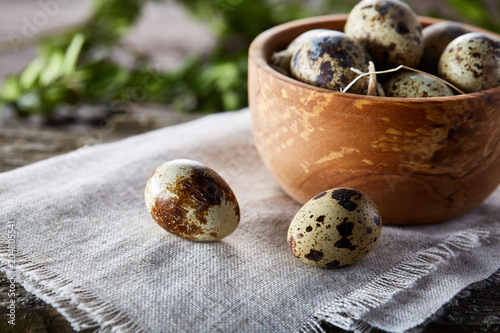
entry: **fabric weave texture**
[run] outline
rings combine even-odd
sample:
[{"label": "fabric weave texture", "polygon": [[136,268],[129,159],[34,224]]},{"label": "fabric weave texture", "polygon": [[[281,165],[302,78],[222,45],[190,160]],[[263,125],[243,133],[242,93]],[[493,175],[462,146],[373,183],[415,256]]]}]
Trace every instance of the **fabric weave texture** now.
[{"label": "fabric weave texture", "polygon": [[[12,171],[0,174],[1,268],[17,278],[26,289],[53,305],[78,329],[97,327],[103,332],[320,332],[322,320],[348,330],[367,331],[374,327],[393,332],[403,332],[422,324],[455,295],[472,283],[485,280],[500,269],[500,187],[479,207],[465,216],[433,225],[409,227],[384,226],[381,238],[374,251],[358,263],[337,269],[324,269],[306,265],[294,258],[285,242],[288,225],[300,206],[284,194],[262,163],[253,145],[249,109],[208,116],[195,121],[162,129],[116,142],[88,147]],[[230,185],[239,201],[242,217],[239,227],[233,234],[217,242],[196,242],[178,238],[162,230],[148,214],[144,202],[144,189],[148,178],[157,166],[176,158],[188,158],[202,162],[217,171]],[[15,243],[7,239],[7,227],[15,229]]]}]

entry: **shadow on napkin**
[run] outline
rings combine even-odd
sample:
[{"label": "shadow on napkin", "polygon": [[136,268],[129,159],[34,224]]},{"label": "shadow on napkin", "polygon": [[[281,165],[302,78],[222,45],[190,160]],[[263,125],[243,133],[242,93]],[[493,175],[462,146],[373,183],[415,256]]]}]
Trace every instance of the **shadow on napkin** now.
[{"label": "shadow on napkin", "polygon": [[[385,227],[376,249],[361,261],[351,266],[331,270],[307,266],[296,260],[289,251],[286,242],[288,224],[300,206],[284,194],[262,164],[252,142],[250,112],[246,109],[238,112],[219,114],[112,143],[88,147],[0,175],[0,201],[3,207],[0,216],[4,231],[1,235],[2,269],[17,277],[26,289],[56,307],[76,328],[99,327],[101,332],[194,332],[262,332],[322,331],[320,323],[324,321],[345,329],[362,331],[374,327],[390,331],[404,331],[421,324],[457,293],[472,283],[485,279],[500,268],[500,189],[475,211],[458,219],[430,226],[406,227]],[[233,189],[240,204],[242,215],[240,226],[233,234],[218,242],[201,243],[180,239],[165,232],[152,220],[145,208],[143,194],[147,178],[158,165],[175,158],[190,158],[206,164],[222,175]],[[6,227],[15,230],[15,243],[8,241]]]}]

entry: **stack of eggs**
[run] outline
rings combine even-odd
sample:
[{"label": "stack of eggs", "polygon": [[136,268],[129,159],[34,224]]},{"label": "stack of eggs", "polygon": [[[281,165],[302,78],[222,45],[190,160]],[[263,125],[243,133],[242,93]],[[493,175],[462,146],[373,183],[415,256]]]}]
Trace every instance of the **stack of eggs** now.
[{"label": "stack of eggs", "polygon": [[[500,86],[500,41],[489,35],[472,31],[467,25],[454,22],[443,22],[430,25],[423,30],[417,16],[409,6],[398,0],[365,0],[358,3],[350,12],[344,28],[344,32],[325,29],[310,30],[297,37],[285,50],[274,54],[272,60],[276,68],[298,80],[320,87],[342,91],[360,75],[352,67],[362,72],[369,72],[369,62],[372,60],[378,70],[387,70],[402,65],[407,69],[418,68],[422,71],[412,71],[406,70],[382,76],[383,86],[377,89],[379,95],[391,97],[434,97],[455,95],[450,86],[456,87],[459,92],[471,93]],[[366,95],[369,90],[369,77],[364,77],[351,86],[348,92]]]}]

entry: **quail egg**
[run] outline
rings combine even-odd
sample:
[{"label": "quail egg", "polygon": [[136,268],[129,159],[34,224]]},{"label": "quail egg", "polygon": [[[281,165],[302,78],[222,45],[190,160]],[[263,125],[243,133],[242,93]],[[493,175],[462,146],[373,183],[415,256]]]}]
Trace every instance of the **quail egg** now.
[{"label": "quail egg", "polygon": [[348,188],[336,188],[320,193],[308,201],[297,213],[291,221],[288,231],[287,239],[289,247],[296,258],[308,264],[315,266],[334,268],[355,263],[363,258],[374,249],[381,235],[382,223],[378,208],[368,196],[357,190]]},{"label": "quail egg", "polygon": [[450,87],[441,81],[427,75],[409,71],[404,71],[394,75],[387,81],[383,85],[384,92],[387,97],[401,97],[412,98],[431,97],[452,96],[454,94]]},{"label": "quail egg", "polygon": [[286,75],[289,75],[290,70],[290,66],[292,55],[310,38],[316,34],[322,32],[330,30],[325,29],[312,29],[314,30],[309,30],[303,33],[297,37],[290,43],[286,49],[278,52],[273,53],[271,57],[271,62],[274,68]]},{"label": "quail egg", "polygon": [[428,26],[422,30],[423,46],[424,50],[419,68],[431,74],[437,74],[437,68],[439,59],[442,53],[448,44],[458,36],[471,32],[470,28],[466,24],[450,21],[443,21]]},{"label": "quail egg", "polygon": [[236,198],[232,190],[223,178],[212,169],[201,163],[186,159],[180,159],[167,162],[157,168],[150,177],[145,188],[145,201],[147,209],[155,221],[165,230],[182,238],[198,241],[214,241],[225,237],[232,233],[238,226],[240,218],[240,209]]},{"label": "quail egg", "polygon": [[411,67],[417,66],[420,62],[423,50],[421,26],[417,16],[410,7],[401,1],[395,0],[363,0],[356,5],[350,12],[344,28],[345,33],[350,37],[359,41],[364,45],[375,63],[377,69],[386,69],[404,65]]},{"label": "quail egg", "polygon": [[496,87],[500,85],[500,40],[499,40],[484,33],[472,32],[460,36],[450,42],[442,54],[438,64],[438,72],[439,76],[453,84],[465,92],[470,93],[485,90]]},{"label": "quail egg", "polygon": [[[368,65],[371,58],[362,45],[356,41],[346,36],[343,32],[331,30],[324,30],[317,33],[305,40],[301,47],[296,50],[291,59],[291,73],[292,77],[309,84],[338,91],[345,87],[359,75],[352,71],[351,66],[364,72],[368,72]],[[361,94],[366,94],[368,86],[368,78],[363,78],[354,84],[349,92]]]}]

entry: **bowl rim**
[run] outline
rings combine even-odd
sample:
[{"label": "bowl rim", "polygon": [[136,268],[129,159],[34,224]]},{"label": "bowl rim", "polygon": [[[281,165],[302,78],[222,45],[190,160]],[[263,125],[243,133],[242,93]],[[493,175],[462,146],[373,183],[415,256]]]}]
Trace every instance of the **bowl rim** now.
[{"label": "bowl rim", "polygon": [[[392,101],[400,103],[412,103],[447,102],[480,98],[485,95],[496,95],[500,94],[500,86],[477,92],[461,94],[451,96],[433,97],[408,98],[404,97],[370,96],[346,92],[342,92],[316,86],[302,82],[291,77],[283,74],[273,68],[264,54],[264,49],[277,35],[286,33],[289,30],[312,25],[324,24],[334,21],[346,21],[349,14],[333,14],[310,17],[291,21],[275,26],[260,33],[251,43],[249,49],[249,61],[255,61],[258,67],[277,79],[293,85],[319,93],[324,93],[344,96],[353,98],[387,102]],[[424,16],[418,16],[419,22],[428,24],[426,26],[441,22],[459,22],[457,21],[435,18]],[[475,32],[483,32],[500,40],[500,35],[495,33],[469,24],[463,23]]]}]

